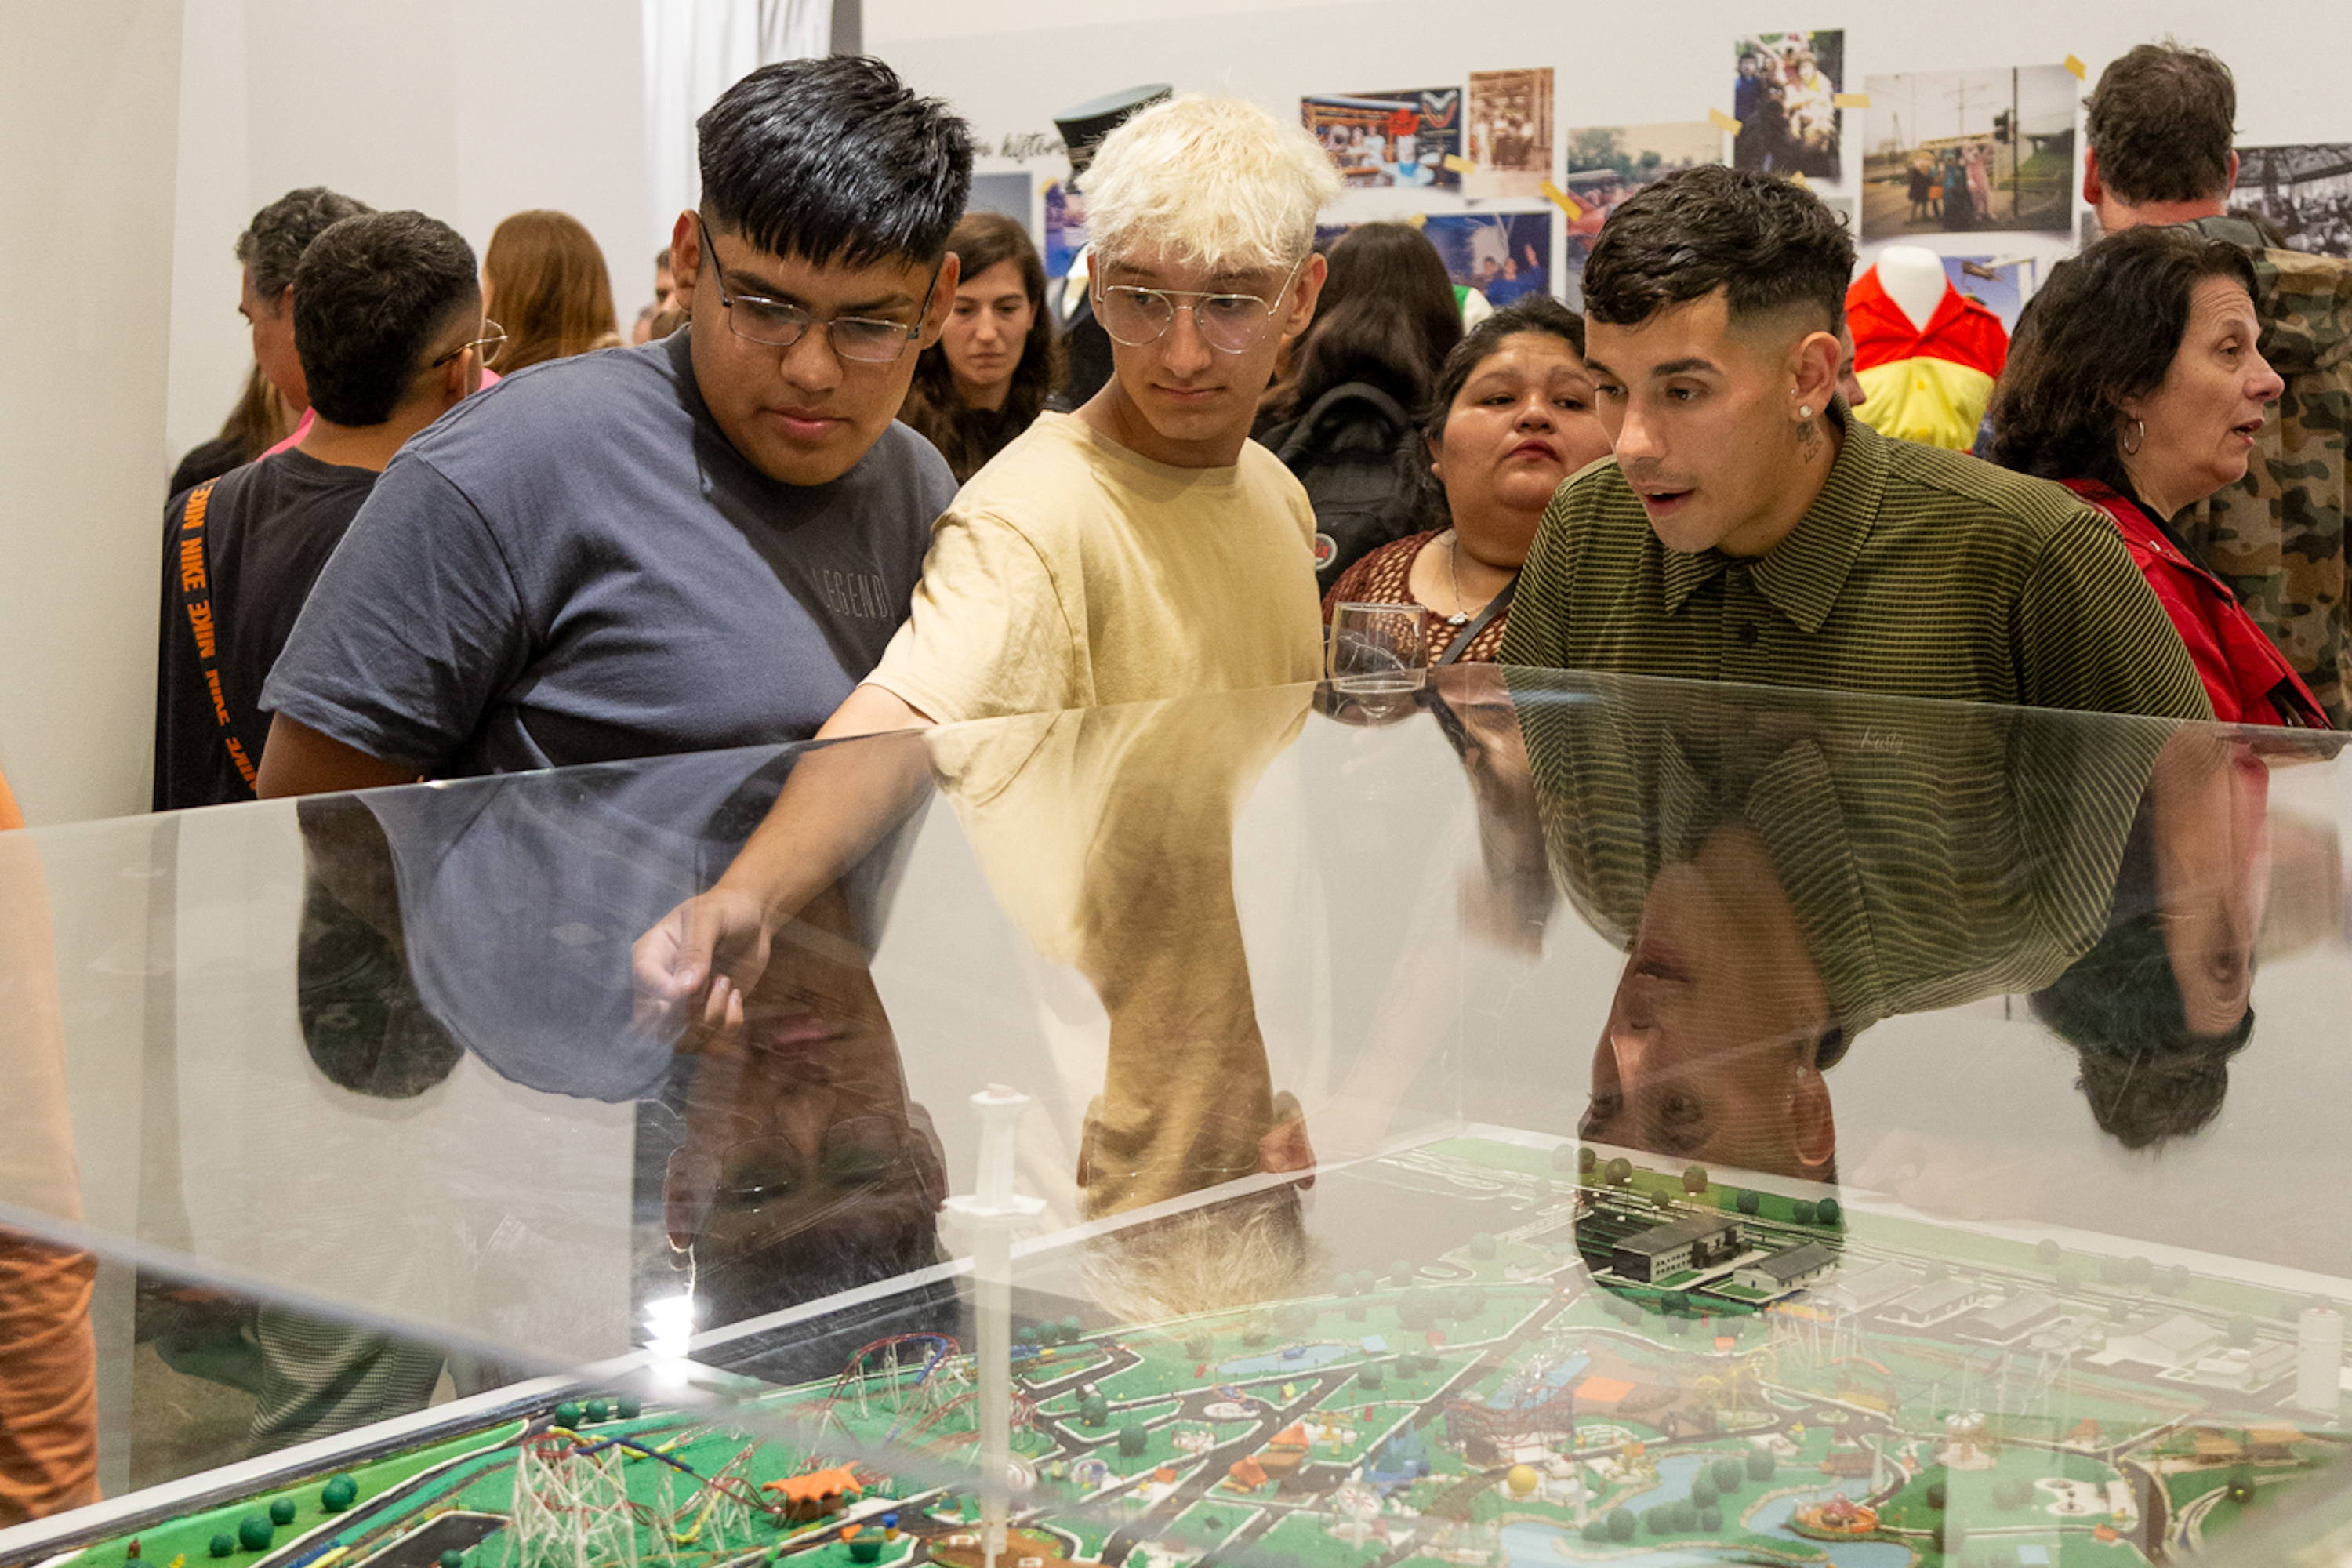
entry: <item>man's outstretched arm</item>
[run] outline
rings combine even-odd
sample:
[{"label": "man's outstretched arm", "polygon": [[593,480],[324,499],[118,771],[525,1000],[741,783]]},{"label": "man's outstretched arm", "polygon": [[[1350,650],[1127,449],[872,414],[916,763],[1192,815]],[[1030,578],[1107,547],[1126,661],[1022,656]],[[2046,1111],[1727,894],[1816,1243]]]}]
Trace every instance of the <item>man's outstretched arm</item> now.
[{"label": "man's outstretched arm", "polygon": [[[650,1034],[675,1035],[696,1018],[716,1028],[764,973],[773,934],[858,862],[910,810],[929,781],[929,750],[912,737],[901,742],[818,749],[799,761],[764,820],[715,886],[675,909],[634,945],[636,1026]],[[929,728],[934,721],[884,687],[862,683],[817,732],[819,742]]]},{"label": "man's outstretched arm", "polygon": [[258,769],[257,794],[265,800],[410,784],[421,777],[418,769],[384,761],[326,735],[280,713],[274,716]]}]

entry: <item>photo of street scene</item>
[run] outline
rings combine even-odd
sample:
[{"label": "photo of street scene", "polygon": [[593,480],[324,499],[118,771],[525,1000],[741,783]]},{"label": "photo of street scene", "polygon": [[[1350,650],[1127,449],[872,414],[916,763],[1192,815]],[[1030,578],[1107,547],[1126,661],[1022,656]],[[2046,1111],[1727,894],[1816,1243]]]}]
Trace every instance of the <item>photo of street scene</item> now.
[{"label": "photo of street scene", "polygon": [[1874,242],[1925,233],[1990,230],[2069,233],[2074,177],[2074,113],[2078,84],[2063,65],[1870,77],[1867,80],[1870,142],[1865,153],[1862,238]]},{"label": "photo of street scene", "polygon": [[2352,257],[2352,143],[2284,145],[2239,149],[2240,168],[2231,204],[2234,214],[2267,221],[2288,248],[2338,257]]}]

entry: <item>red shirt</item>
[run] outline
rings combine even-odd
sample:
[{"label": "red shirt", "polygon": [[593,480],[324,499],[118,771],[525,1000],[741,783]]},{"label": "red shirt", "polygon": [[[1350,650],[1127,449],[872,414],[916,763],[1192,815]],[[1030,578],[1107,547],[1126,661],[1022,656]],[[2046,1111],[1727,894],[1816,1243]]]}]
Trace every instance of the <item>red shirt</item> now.
[{"label": "red shirt", "polygon": [[2068,480],[2065,487],[2114,521],[2135,561],[2182,639],[2207,691],[2218,721],[2228,723],[2328,729],[2330,725],[2315,698],[2220,578],[2189,557],[2129,499],[2095,480]]}]

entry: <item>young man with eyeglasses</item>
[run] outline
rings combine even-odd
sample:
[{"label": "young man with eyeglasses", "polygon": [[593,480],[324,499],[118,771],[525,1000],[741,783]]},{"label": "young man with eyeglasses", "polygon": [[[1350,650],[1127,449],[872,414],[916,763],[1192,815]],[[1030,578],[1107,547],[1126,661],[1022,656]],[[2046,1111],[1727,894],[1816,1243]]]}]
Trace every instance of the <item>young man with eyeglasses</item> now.
[{"label": "young man with eyeglasses", "polygon": [[263,795],[277,795],[808,739],[871,668],[905,616],[929,526],[954,492],[944,460],[895,419],[920,350],[937,338],[957,286],[946,239],[968,195],[971,148],[962,122],[871,59],[836,57],[765,66],[731,88],[698,121],[703,204],[677,220],[674,272],[692,325],[665,341],[548,363],[508,379],[414,444],[391,468],[320,583],[264,697],[275,718],[261,771]]},{"label": "young man with eyeglasses", "polygon": [[[1305,129],[1237,100],[1186,96],[1139,113],[1107,137],[1087,173],[1094,312],[1114,344],[1112,379],[1074,415],[1045,415],[967,483],[936,526],[910,615],[878,666],[823,727],[822,738],[866,735],[1000,715],[1045,712],[1313,681],[1321,670],[1321,626],[1312,552],[1314,517],[1303,488],[1248,432],[1283,342],[1307,328],[1326,268],[1311,248],[1317,214],[1339,190],[1329,159]],[[929,753],[919,744],[830,750],[807,758],[719,886],[675,910],[637,942],[637,992],[648,1028],[691,999],[714,1022],[762,970],[770,935],[866,850],[923,785]],[[979,797],[992,763],[966,757],[959,786]]]},{"label": "young man with eyeglasses", "polygon": [[474,253],[448,226],[415,211],[351,216],[324,229],[307,247],[289,288],[291,339],[316,418],[299,444],[265,462],[248,464],[177,498],[166,510],[152,805],[169,810],[253,799],[268,721],[258,706],[264,684],[316,580],[397,451],[477,388],[499,330],[486,321]]}]

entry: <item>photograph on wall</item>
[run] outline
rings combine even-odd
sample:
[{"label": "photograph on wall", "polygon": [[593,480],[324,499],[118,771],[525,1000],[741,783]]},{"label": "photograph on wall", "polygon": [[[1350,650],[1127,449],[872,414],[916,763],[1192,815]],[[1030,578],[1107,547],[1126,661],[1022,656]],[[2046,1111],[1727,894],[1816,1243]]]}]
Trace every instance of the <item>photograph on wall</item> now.
[{"label": "photograph on wall", "polygon": [[1966,298],[1986,308],[2000,320],[2005,331],[2013,334],[2024,303],[2032,295],[2038,275],[2038,258],[2030,256],[1953,255],[1942,258],[1945,272],[1953,288]]},{"label": "photograph on wall", "polygon": [[1476,199],[1538,196],[1553,163],[1554,72],[1548,68],[1469,73],[1467,106],[1467,158],[1475,169],[1465,185],[1465,195]]},{"label": "photograph on wall", "polygon": [[1549,213],[1464,214],[1431,216],[1422,228],[1439,253],[1454,283],[1476,289],[1496,308],[1549,290],[1553,216]]},{"label": "photograph on wall", "polygon": [[1733,140],[1732,164],[1741,169],[1788,174],[1802,174],[1810,180],[1842,181],[1842,115],[1833,100],[1843,89],[1843,30],[1748,34],[1737,40],[1733,115],[1740,126]]},{"label": "photograph on wall", "polygon": [[1065,181],[1056,180],[1046,185],[1043,198],[1045,242],[1043,247],[1045,268],[1049,278],[1059,279],[1067,276],[1073,258],[1086,246],[1084,195],[1071,190]]},{"label": "photograph on wall", "polygon": [[2268,222],[2288,248],[2338,257],[2352,257],[2352,142],[2241,148],[2239,174],[2231,202],[2233,215]]},{"label": "photograph on wall", "polygon": [[2066,234],[2072,226],[2076,102],[2081,86],[2064,67],[2055,65],[1869,77],[1868,142],[1864,159],[1863,239],[1876,242],[1930,233],[2000,230]]},{"label": "photograph on wall", "polygon": [[1592,242],[1602,225],[1619,205],[1664,174],[1696,165],[1721,163],[1721,134],[1710,121],[1569,129],[1563,134],[1565,172],[1559,184],[1582,211],[1564,220],[1563,293],[1570,306],[1580,310],[1580,276]]},{"label": "photograph on wall", "polygon": [[1308,97],[1301,100],[1302,124],[1318,138],[1349,188],[1411,186],[1458,188],[1462,176],[1444,161],[1462,153],[1463,92],[1456,87]]}]

